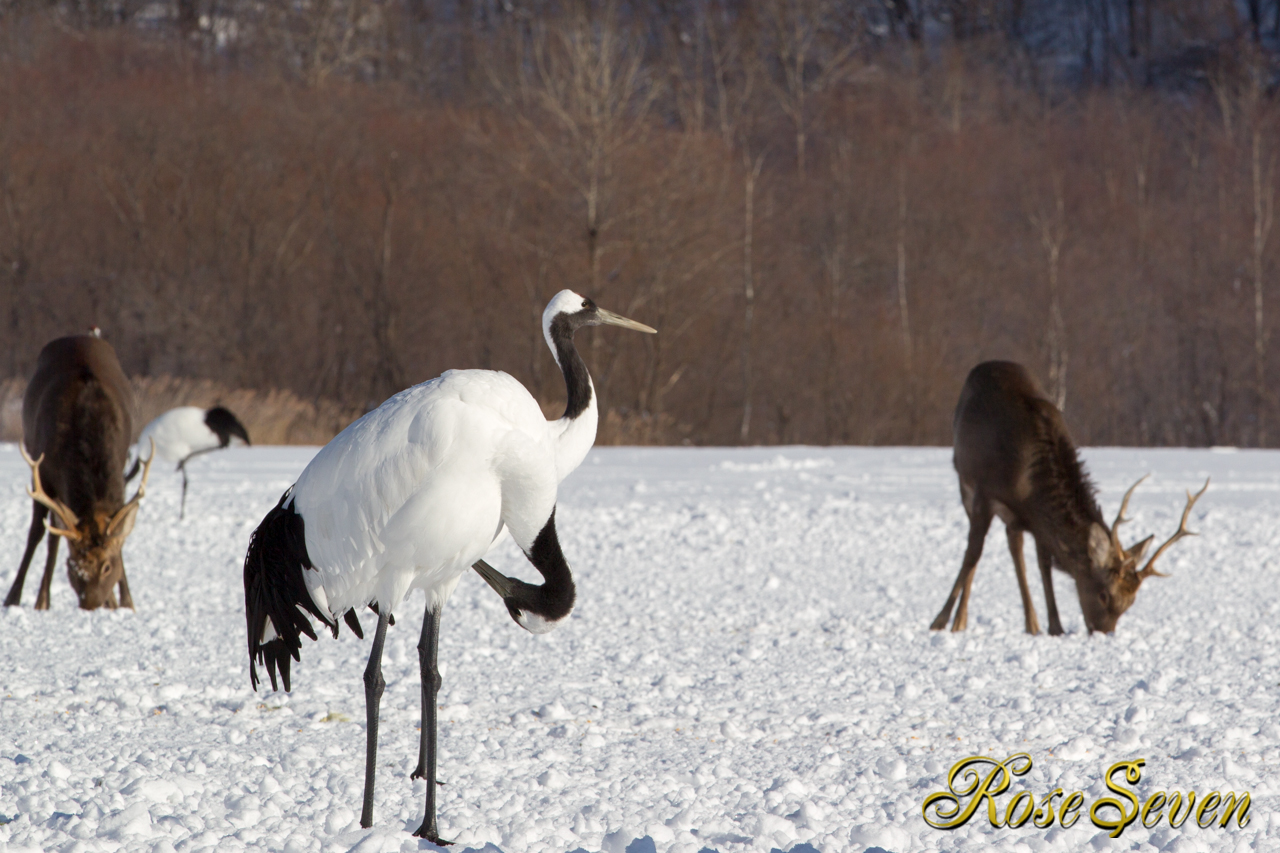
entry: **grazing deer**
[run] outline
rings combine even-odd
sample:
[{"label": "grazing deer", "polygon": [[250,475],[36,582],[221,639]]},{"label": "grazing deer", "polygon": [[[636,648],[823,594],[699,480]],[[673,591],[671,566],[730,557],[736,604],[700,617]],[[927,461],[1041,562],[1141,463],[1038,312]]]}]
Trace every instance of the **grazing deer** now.
[{"label": "grazing deer", "polygon": [[[111,346],[95,335],[81,335],[57,339],[44,346],[24,396],[22,456],[31,468],[33,513],[26,549],[16,578],[5,600],[6,606],[19,605],[27,570],[43,532],[48,531],[46,564],[35,607],[49,609],[51,580],[60,536],[69,540],[68,576],[82,609],[133,607],[122,560],[122,546],[132,530],[152,462],[147,460],[136,495],[126,504],[124,472],[132,430],[132,393]],[[56,517],[59,527],[46,518],[51,511]],[[120,596],[118,603],[113,588],[119,584]]]},{"label": "grazing deer", "polygon": [[960,571],[946,602],[930,628],[943,629],[959,596],[952,631],[965,630],[971,585],[993,515],[1004,521],[1024,608],[1026,632],[1039,634],[1039,626],[1029,589],[1023,557],[1023,533],[1028,530],[1034,538],[1045,596],[1051,636],[1063,634],[1053,589],[1052,565],[1073,576],[1088,631],[1109,633],[1134,600],[1141,582],[1152,576],[1165,576],[1154,568],[1157,559],[1179,539],[1194,534],[1186,529],[1189,512],[1208,486],[1188,498],[1178,529],[1154,554],[1140,571],[1137,567],[1153,537],[1124,549],[1117,534],[1133,491],[1145,476],[1128,489],[1112,527],[1107,528],[1096,501],[1095,489],[1083,467],[1062,416],[1025,369],[1017,363],[994,361],[980,364],[971,371],[962,390],[953,421],[954,465],[959,477],[962,501],[970,521],[968,543]]}]

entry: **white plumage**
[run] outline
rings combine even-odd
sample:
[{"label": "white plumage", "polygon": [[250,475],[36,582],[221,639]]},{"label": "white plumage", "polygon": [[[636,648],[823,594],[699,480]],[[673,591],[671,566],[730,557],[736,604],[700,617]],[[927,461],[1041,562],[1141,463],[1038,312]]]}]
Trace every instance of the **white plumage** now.
[{"label": "white plumage", "polygon": [[171,409],[149,422],[141,432],[138,442],[139,447],[146,447],[149,439],[155,439],[157,455],[170,462],[180,463],[195,454],[228,446],[231,440],[238,439],[248,444],[242,425],[237,431],[233,425],[221,434],[213,429],[208,422],[209,413],[219,411],[230,413],[220,407],[209,409],[190,406]]},{"label": "white plumage", "polygon": [[[207,409],[191,406],[173,408],[155,418],[144,427],[138,440],[136,458],[141,458],[143,448],[154,442],[155,453],[163,459],[176,464],[183,477],[182,497],[180,515],[185,515],[185,501],[188,484],[186,464],[194,456],[227,447],[234,441],[249,443],[249,437],[245,428],[229,410],[220,406]],[[131,480],[139,468],[136,461],[126,478]]]},{"label": "white plumage", "polygon": [[347,610],[372,601],[394,612],[410,589],[424,589],[437,608],[445,602],[462,574],[483,557],[505,524],[520,548],[528,552],[554,507],[558,482],[556,438],[536,402],[521,384],[505,373],[478,370],[454,371],[398,394],[342,432],[313,459],[294,486],[293,506],[306,522],[306,548],[316,570],[305,574],[308,590],[334,621]]},{"label": "white plumage", "polygon": [[[360,633],[355,611],[369,604],[378,610],[379,620],[366,677],[369,729],[363,826],[371,825],[382,641],[390,618],[411,590],[423,589],[427,599],[421,643],[424,718],[419,766],[414,775],[428,778],[426,816],[418,834],[437,842],[434,801],[436,650],[439,612],[464,573],[473,566],[503,598],[514,620],[536,634],[550,630],[572,610],[575,587],[554,530],[557,484],[581,463],[594,441],[598,415],[593,385],[571,337],[583,325],[611,324],[648,332],[655,330],[598,308],[568,289],[552,299],[543,316],[544,336],[565,376],[568,400],[564,417],[547,422],[533,396],[513,377],[494,370],[455,370],[397,394],[347,428],[319,452],[255,533],[245,564],[246,610],[252,678],[256,687],[256,663],[265,663],[274,687],[278,668],[288,691],[290,659],[299,660],[300,634],[315,636],[303,610],[324,621],[336,634],[339,618]],[[538,587],[502,575],[481,560],[504,526],[545,579]]]},{"label": "white plumage", "polygon": [[145,446],[148,439],[155,439],[157,453],[161,458],[173,463],[178,463],[196,451],[213,449],[219,446],[218,436],[204,423],[205,409],[187,406],[169,410],[148,423],[140,435],[139,446]]}]

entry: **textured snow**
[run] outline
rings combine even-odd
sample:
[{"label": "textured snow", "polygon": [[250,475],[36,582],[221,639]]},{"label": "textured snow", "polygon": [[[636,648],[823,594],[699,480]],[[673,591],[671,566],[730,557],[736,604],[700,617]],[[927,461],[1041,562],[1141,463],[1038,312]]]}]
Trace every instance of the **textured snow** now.
[{"label": "textured snow", "polygon": [[[1027,637],[1002,527],[994,524],[976,581],[966,634],[928,631],[958,569],[967,530],[947,449],[765,448],[761,449],[596,449],[561,488],[557,524],[578,584],[578,608],[554,633],[536,637],[519,628],[480,577],[468,573],[445,610],[441,634],[440,830],[463,848],[521,851],[864,851],[1280,850],[1278,684],[1280,453],[1155,450],[1086,450],[1108,519],[1133,479],[1154,472],[1134,496],[1124,539],[1174,531],[1188,488],[1214,476],[1189,525],[1204,535],[1180,542],[1161,561],[1170,578],[1149,580],[1114,636],[1086,636],[1070,578],[1055,574],[1067,637]],[[291,694],[249,691],[241,571],[249,534],[315,452],[312,448],[232,448],[192,462],[186,521],[178,521],[179,477],[157,468],[125,556],[137,612],[78,611],[60,559],[49,613],[31,610],[44,557],[38,551],[21,606],[0,614],[0,850],[139,850],[405,851],[431,848],[410,835],[422,817],[424,783],[413,780],[420,714],[416,648],[423,600],[414,592],[387,637],[375,828],[358,828],[364,741],[362,674],[369,646],[349,633],[304,645]],[[982,819],[948,833],[925,825],[920,806],[956,761],[976,753],[999,758],[1031,752],[1035,768],[1015,784],[1041,796],[1056,786],[1098,799],[1111,762],[1146,758],[1140,791],[1251,791],[1253,819],[1245,828],[1131,827],[1114,840],[1084,817],[1071,829],[993,828]],[[0,582],[8,589],[26,536],[25,468],[14,445],[0,445]],[[488,559],[505,573],[537,577],[508,539]],[[1032,589],[1044,624],[1043,598],[1033,567]]]}]

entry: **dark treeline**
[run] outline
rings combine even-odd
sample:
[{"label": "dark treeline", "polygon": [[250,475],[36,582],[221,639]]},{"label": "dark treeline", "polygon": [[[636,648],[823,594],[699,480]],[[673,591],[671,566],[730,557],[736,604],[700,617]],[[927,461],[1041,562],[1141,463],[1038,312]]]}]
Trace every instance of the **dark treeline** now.
[{"label": "dark treeline", "polygon": [[44,341],[99,324],[132,375],[187,377],[361,408],[452,366],[511,371],[552,409],[564,388],[541,339],[539,316],[549,296],[567,286],[661,330],[653,337],[590,330],[581,341],[606,410],[601,440],[634,443],[950,443],[950,413],[968,368],[988,357],[1021,360],[1043,381],[1083,444],[1280,444],[1276,326],[1274,199],[1280,136],[1273,90],[1279,4],[1260,0],[802,0],[504,3],[416,0],[318,0],[309,4],[0,0],[0,378],[27,376]]}]

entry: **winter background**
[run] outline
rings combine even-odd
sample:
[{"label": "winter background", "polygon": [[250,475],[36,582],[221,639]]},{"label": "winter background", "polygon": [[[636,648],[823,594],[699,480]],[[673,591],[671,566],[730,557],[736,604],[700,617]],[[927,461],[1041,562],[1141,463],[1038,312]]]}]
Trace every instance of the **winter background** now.
[{"label": "winter background", "polygon": [[[1086,449],[1106,518],[1137,476],[1154,474],[1135,494],[1124,541],[1173,533],[1189,487],[1214,479],[1188,525],[1204,535],[1178,543],[1161,561],[1170,578],[1148,580],[1114,636],[1087,636],[1070,577],[1054,573],[1067,637],[1027,636],[1001,523],[994,523],[976,579],[967,633],[929,632],[959,567],[967,530],[947,449],[768,448],[764,449],[596,449],[561,488],[557,525],[578,584],[578,608],[559,630],[540,637],[521,631],[478,576],[466,576],[444,612],[441,637],[440,830],[459,850],[546,851],[883,851],[1280,850],[1276,789],[1280,759],[1280,594],[1275,578],[1280,502],[1280,452]],[[242,561],[250,533],[315,451],[255,446],[194,460],[186,521],[178,521],[179,477],[157,467],[125,558],[137,612],[78,611],[60,557],[49,612],[32,611],[45,551],[38,550],[21,606],[0,612],[0,845],[7,851],[404,851],[433,848],[410,834],[421,821],[424,783],[407,778],[416,761],[420,714],[417,651],[422,597],[410,597],[387,639],[375,827],[358,828],[365,734],[362,675],[369,646],[349,633],[304,644],[290,694],[250,691],[243,614]],[[1115,760],[1146,758],[1140,796],[1159,790],[1251,792],[1251,820],[1245,828],[1131,827],[1115,840],[1083,818],[1071,829],[994,829],[983,819],[946,833],[925,825],[920,806],[957,760],[977,754],[1000,758],[1024,750],[1035,767],[1013,790],[1082,789],[1089,803],[1104,795],[1103,773]],[[0,580],[11,583],[30,522],[26,467],[10,443],[0,448]],[[498,569],[534,580],[536,575],[508,539],[489,556]],[[1031,541],[1027,542],[1033,594],[1046,623]]]}]

